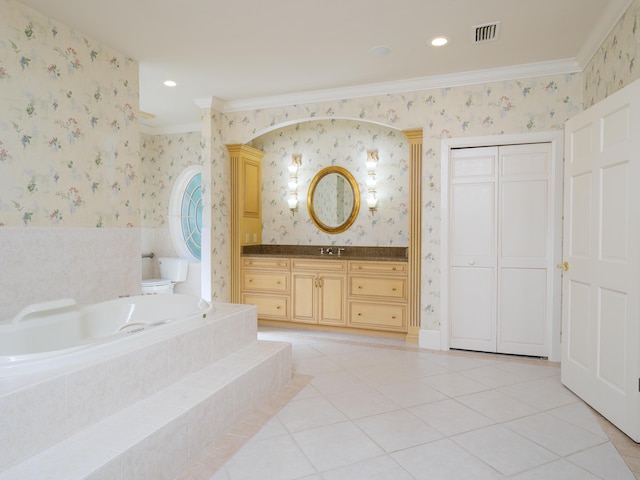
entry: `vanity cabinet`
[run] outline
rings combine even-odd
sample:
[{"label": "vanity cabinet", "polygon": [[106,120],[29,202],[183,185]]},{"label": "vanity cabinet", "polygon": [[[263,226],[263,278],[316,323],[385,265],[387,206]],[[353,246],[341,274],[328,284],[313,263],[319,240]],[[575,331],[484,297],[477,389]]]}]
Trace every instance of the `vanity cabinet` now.
[{"label": "vanity cabinet", "polygon": [[241,279],[242,303],[256,305],[259,318],[278,320],[290,320],[290,291],[290,259],[286,258],[260,257],[243,257]]},{"label": "vanity cabinet", "polygon": [[348,282],[348,325],[352,327],[391,331],[407,332],[407,311],[408,287],[407,264],[403,262],[349,261]]},{"label": "vanity cabinet", "polygon": [[395,336],[408,334],[408,265],[406,261],[375,260],[359,260],[327,255],[321,258],[311,255],[290,256],[252,255],[245,254],[242,258],[241,293],[242,303],[257,305],[259,320],[266,324],[281,325],[285,322],[305,325],[309,328],[333,328],[345,331],[366,331]]},{"label": "vanity cabinet", "polygon": [[297,322],[342,326],[346,325],[346,307],[347,263],[342,260],[309,259],[293,258],[291,272],[292,293],[291,297],[292,307],[292,321]]}]

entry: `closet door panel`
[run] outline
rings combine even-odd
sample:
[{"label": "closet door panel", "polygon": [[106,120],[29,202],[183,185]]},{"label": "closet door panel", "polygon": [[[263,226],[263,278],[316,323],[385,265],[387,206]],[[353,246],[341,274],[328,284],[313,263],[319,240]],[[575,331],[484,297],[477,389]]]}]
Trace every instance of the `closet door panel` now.
[{"label": "closet door panel", "polygon": [[548,354],[546,347],[547,329],[547,269],[511,268],[504,268],[500,270],[499,287],[498,327],[497,338],[499,352],[535,356],[544,356]]},{"label": "closet door panel", "polygon": [[500,257],[504,264],[516,262],[533,266],[538,266],[546,261],[548,246],[548,183],[545,179],[534,181],[511,181],[502,183],[500,218]]},{"label": "closet door panel", "polygon": [[455,348],[483,351],[496,351],[495,318],[496,294],[495,289],[496,281],[494,268],[468,267],[452,267],[450,276],[451,288],[450,304],[451,328],[450,347]]},{"label": "closet door panel", "polygon": [[491,259],[495,257],[496,240],[495,229],[495,183],[476,183],[468,184],[452,185],[451,250],[453,264],[475,260],[477,265],[477,258]]}]

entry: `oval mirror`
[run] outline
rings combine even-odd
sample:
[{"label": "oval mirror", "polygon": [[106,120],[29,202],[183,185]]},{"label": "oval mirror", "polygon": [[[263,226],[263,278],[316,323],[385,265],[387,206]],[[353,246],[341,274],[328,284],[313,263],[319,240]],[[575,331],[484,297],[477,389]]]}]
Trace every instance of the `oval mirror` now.
[{"label": "oval mirror", "polygon": [[332,234],[343,232],[353,224],[359,212],[360,200],[360,195],[357,183],[351,173],[341,167],[331,166],[325,168],[316,174],[312,181],[308,191],[307,200],[307,205],[310,216],[317,227],[324,232]]}]

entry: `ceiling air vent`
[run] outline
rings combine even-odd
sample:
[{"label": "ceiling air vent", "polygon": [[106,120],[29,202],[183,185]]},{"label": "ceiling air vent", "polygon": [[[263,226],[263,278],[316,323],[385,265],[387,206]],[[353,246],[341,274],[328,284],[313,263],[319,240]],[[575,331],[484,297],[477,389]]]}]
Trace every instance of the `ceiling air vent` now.
[{"label": "ceiling air vent", "polygon": [[499,32],[500,22],[494,22],[481,25],[477,25],[473,27],[473,43],[481,43],[497,39]]}]

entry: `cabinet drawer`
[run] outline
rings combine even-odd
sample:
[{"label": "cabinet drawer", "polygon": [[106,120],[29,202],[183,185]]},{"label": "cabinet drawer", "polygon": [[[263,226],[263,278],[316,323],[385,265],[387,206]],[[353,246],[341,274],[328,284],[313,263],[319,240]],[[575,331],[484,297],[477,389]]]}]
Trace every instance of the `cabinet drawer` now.
[{"label": "cabinet drawer", "polygon": [[290,264],[290,258],[266,257],[242,257],[242,268],[263,268],[283,270],[289,270]]},{"label": "cabinet drawer", "polygon": [[280,293],[289,293],[289,284],[290,274],[287,272],[264,272],[251,270],[247,270],[242,272],[242,291],[249,291],[267,292]]},{"label": "cabinet drawer", "polygon": [[331,271],[334,272],[346,272],[347,266],[347,262],[342,260],[316,259],[294,258],[292,260],[292,269],[303,270],[309,270],[317,272]]},{"label": "cabinet drawer", "polygon": [[354,273],[362,272],[363,273],[376,273],[406,275],[407,273],[407,262],[385,262],[363,261],[349,261],[349,272]]},{"label": "cabinet drawer", "polygon": [[395,301],[406,300],[407,296],[407,279],[400,277],[374,277],[358,276],[352,275],[349,281],[349,294],[353,297],[384,297]]},{"label": "cabinet drawer", "polygon": [[402,331],[406,331],[406,305],[399,304],[368,303],[351,301],[349,304],[349,325],[355,327],[374,329]]},{"label": "cabinet drawer", "polygon": [[242,297],[243,303],[257,306],[258,318],[285,320],[289,319],[289,296],[264,295],[247,293],[244,293]]}]

